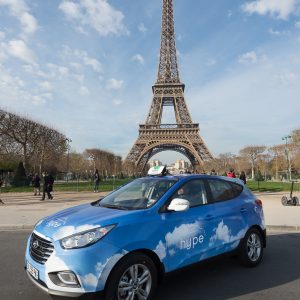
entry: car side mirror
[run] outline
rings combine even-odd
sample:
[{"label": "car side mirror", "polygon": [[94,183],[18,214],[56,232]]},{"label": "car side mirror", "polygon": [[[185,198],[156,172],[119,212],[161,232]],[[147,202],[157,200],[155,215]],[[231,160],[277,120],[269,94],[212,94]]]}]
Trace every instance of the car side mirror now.
[{"label": "car side mirror", "polygon": [[179,198],[174,198],[176,199],[173,199],[167,209],[169,210],[167,211],[174,211],[178,212],[180,211],[184,211],[188,210],[190,206],[190,202],[187,200]]}]

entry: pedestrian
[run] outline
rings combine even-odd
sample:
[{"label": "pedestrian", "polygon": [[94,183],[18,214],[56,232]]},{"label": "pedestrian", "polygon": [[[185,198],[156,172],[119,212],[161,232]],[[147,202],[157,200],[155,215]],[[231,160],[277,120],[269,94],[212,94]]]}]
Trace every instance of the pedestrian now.
[{"label": "pedestrian", "polygon": [[228,173],[227,172],[227,177],[234,178],[236,178],[236,176],[233,168],[232,167]]},{"label": "pedestrian", "polygon": [[32,180],[32,185],[34,189],[34,196],[37,196],[37,194],[40,195],[40,180],[41,180],[38,174],[36,173]]},{"label": "pedestrian", "polygon": [[245,185],[246,183],[246,176],[244,171],[242,171],[239,177],[239,179],[243,181]]},{"label": "pedestrian", "polygon": [[99,190],[100,178],[99,173],[97,168],[94,175],[94,192],[99,192]]},{"label": "pedestrian", "polygon": [[[53,198],[53,197],[51,193],[53,191],[54,179],[54,178],[51,173],[50,173],[48,177],[48,199],[54,199]],[[50,198],[49,197],[50,195]]]},{"label": "pedestrian", "polygon": [[1,200],[1,191],[3,183],[2,179],[0,177],[0,204],[2,205],[6,204]]},{"label": "pedestrian", "polygon": [[210,175],[217,175],[217,174],[215,170],[216,169],[212,169],[210,173]]},{"label": "pedestrian", "polygon": [[51,194],[53,187],[54,179],[52,175],[48,175],[48,173],[46,172],[44,173],[43,174],[43,195],[41,201],[44,201],[45,199],[46,192],[47,194],[48,199],[53,199],[53,196]]}]

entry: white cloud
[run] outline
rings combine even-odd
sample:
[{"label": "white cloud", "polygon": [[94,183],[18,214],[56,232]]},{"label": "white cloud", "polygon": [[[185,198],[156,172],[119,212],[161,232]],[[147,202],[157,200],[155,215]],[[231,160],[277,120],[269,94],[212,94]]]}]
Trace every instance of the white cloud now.
[{"label": "white cloud", "polygon": [[79,92],[81,96],[89,96],[90,93],[88,88],[84,86],[81,86]]},{"label": "white cloud", "polygon": [[162,243],[164,242],[160,241],[156,248],[154,250],[155,254],[156,253],[160,259],[161,260],[163,260],[166,256],[166,246]]},{"label": "white cloud", "polygon": [[298,22],[295,22],[295,27],[300,29],[300,21],[296,21]]},{"label": "white cloud", "polygon": [[215,59],[212,58],[208,59],[208,60],[206,64],[208,66],[212,66],[216,65],[217,61]]},{"label": "white cloud", "polygon": [[144,23],[140,23],[138,26],[138,30],[141,32],[146,32],[148,30],[145,26]]},{"label": "white cloud", "polygon": [[267,60],[267,56],[263,54],[259,54],[254,51],[250,51],[250,52],[245,53],[239,56],[238,58],[238,62],[241,64],[252,64],[266,62]]},{"label": "white cloud", "polygon": [[137,54],[133,56],[132,59],[132,60],[136,61],[141,64],[144,64],[145,62],[145,61],[142,55],[141,54]]},{"label": "white cloud", "polygon": [[255,1],[247,2],[243,5],[242,6],[242,10],[250,14],[252,14],[256,13],[261,15],[265,15],[270,14],[270,15],[280,19],[286,20],[289,16],[291,14],[296,11],[296,6],[297,0],[257,0]]},{"label": "white cloud", "polygon": [[84,284],[85,285],[92,287],[96,287],[98,283],[98,279],[97,278],[94,274],[90,273],[86,275],[82,277],[81,276],[82,281]]},{"label": "white cloud", "polygon": [[7,6],[9,10],[11,15],[17,18],[21,24],[23,29],[25,33],[33,33],[37,30],[38,26],[37,19],[29,13],[29,9],[25,2],[22,0],[0,0],[0,6]]},{"label": "white cloud", "polygon": [[80,10],[80,6],[79,5],[69,1],[64,1],[59,5],[59,9],[60,9],[63,11],[67,18],[72,19],[77,19],[82,17]]},{"label": "white cloud", "polygon": [[122,104],[123,102],[123,101],[119,99],[116,99],[112,100],[112,101],[115,106],[118,106]]},{"label": "white cloud", "polygon": [[107,81],[106,88],[109,90],[117,90],[121,89],[124,83],[124,81],[123,80],[119,80],[112,78],[108,80]]},{"label": "white cloud", "polygon": [[0,40],[4,39],[6,36],[5,32],[1,31],[0,32]]},{"label": "white cloud", "polygon": [[275,77],[279,82],[283,84],[287,84],[294,83],[297,79],[297,77],[295,73],[291,72],[284,72],[280,74]]},{"label": "white cloud", "polygon": [[[103,68],[102,65],[100,61],[94,58],[90,57],[86,51],[77,50],[73,50],[69,47],[67,46],[63,46],[64,50],[63,51],[66,56],[71,57],[75,57],[80,60],[81,60],[83,64],[92,68],[95,72],[101,73],[103,72]],[[76,63],[73,62],[71,63],[74,67],[77,64],[77,68],[79,68],[80,64]]]},{"label": "white cloud", "polygon": [[270,30],[269,28],[269,33],[274,36],[283,36],[288,34],[290,32],[286,31],[282,31],[274,30],[271,28]]},{"label": "white cloud", "polygon": [[78,21],[81,25],[81,29],[86,26],[90,27],[97,31],[101,36],[106,36],[110,34],[118,35],[127,34],[129,33],[127,29],[123,23],[124,16],[122,12],[117,10],[108,3],[107,0],[80,0],[75,2],[70,0],[63,0],[63,2],[59,5],[59,9],[63,12],[68,19],[74,21],[74,22],[78,28]]},{"label": "white cloud", "polygon": [[199,221],[197,221],[191,224],[183,224],[178,227],[175,227],[174,231],[166,234],[166,240],[168,247],[173,246],[180,248],[180,241],[197,235],[202,229],[201,225]]},{"label": "white cloud", "polygon": [[23,40],[11,40],[7,45],[7,50],[8,54],[17,58],[27,63],[35,65],[35,56],[31,49],[29,48],[28,47]]},{"label": "white cloud", "polygon": [[24,12],[20,17],[20,21],[23,26],[23,30],[27,33],[34,33],[37,29],[38,27],[36,19],[30,14],[26,12]]},{"label": "white cloud", "polygon": [[214,236],[210,239],[215,240],[220,240],[226,242],[224,243],[228,243],[230,241],[231,233],[227,225],[224,224],[223,219],[222,222],[219,223],[217,228],[216,231],[215,236]]},{"label": "white cloud", "polygon": [[51,91],[52,89],[52,84],[48,81],[44,81],[39,84],[42,89],[46,91]]},{"label": "white cloud", "polygon": [[256,52],[252,51],[250,52],[248,52],[244,54],[240,55],[238,59],[239,63],[244,64],[256,63],[258,60],[258,58]]}]

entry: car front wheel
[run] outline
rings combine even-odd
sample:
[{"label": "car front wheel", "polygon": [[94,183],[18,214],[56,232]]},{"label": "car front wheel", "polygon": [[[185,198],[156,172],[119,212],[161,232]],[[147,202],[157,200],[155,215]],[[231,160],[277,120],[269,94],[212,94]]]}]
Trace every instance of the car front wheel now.
[{"label": "car front wheel", "polygon": [[117,266],[113,269],[111,274],[109,277],[106,289],[106,299],[113,300],[122,300],[128,299],[132,300],[141,299],[147,300],[151,299],[157,284],[157,271],[155,266],[152,260],[147,256],[141,253],[134,253],[129,255],[119,262]]},{"label": "car front wheel", "polygon": [[240,259],[242,264],[249,267],[254,267],[258,265],[261,261],[263,256],[263,239],[261,234],[257,229],[253,228],[249,230],[244,238],[241,243],[240,254]]}]

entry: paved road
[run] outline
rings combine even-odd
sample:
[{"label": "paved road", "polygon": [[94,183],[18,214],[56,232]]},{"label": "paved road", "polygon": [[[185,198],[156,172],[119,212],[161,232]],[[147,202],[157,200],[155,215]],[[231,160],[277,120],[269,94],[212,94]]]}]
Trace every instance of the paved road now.
[{"label": "paved road", "polygon": [[[234,258],[225,258],[219,259],[172,273],[166,279],[159,287],[154,300],[169,300],[230,299],[253,299],[257,300],[264,299],[278,299],[293,300],[300,299],[300,261],[299,257],[300,245],[300,233],[272,233],[268,238],[268,247],[265,252],[265,257],[262,263],[258,268],[248,269],[240,266]],[[49,300],[53,298],[38,290],[28,279],[23,268],[23,258],[26,240],[29,232],[25,231],[9,231],[0,233],[0,300]],[[92,299],[84,297],[80,299]]]}]

